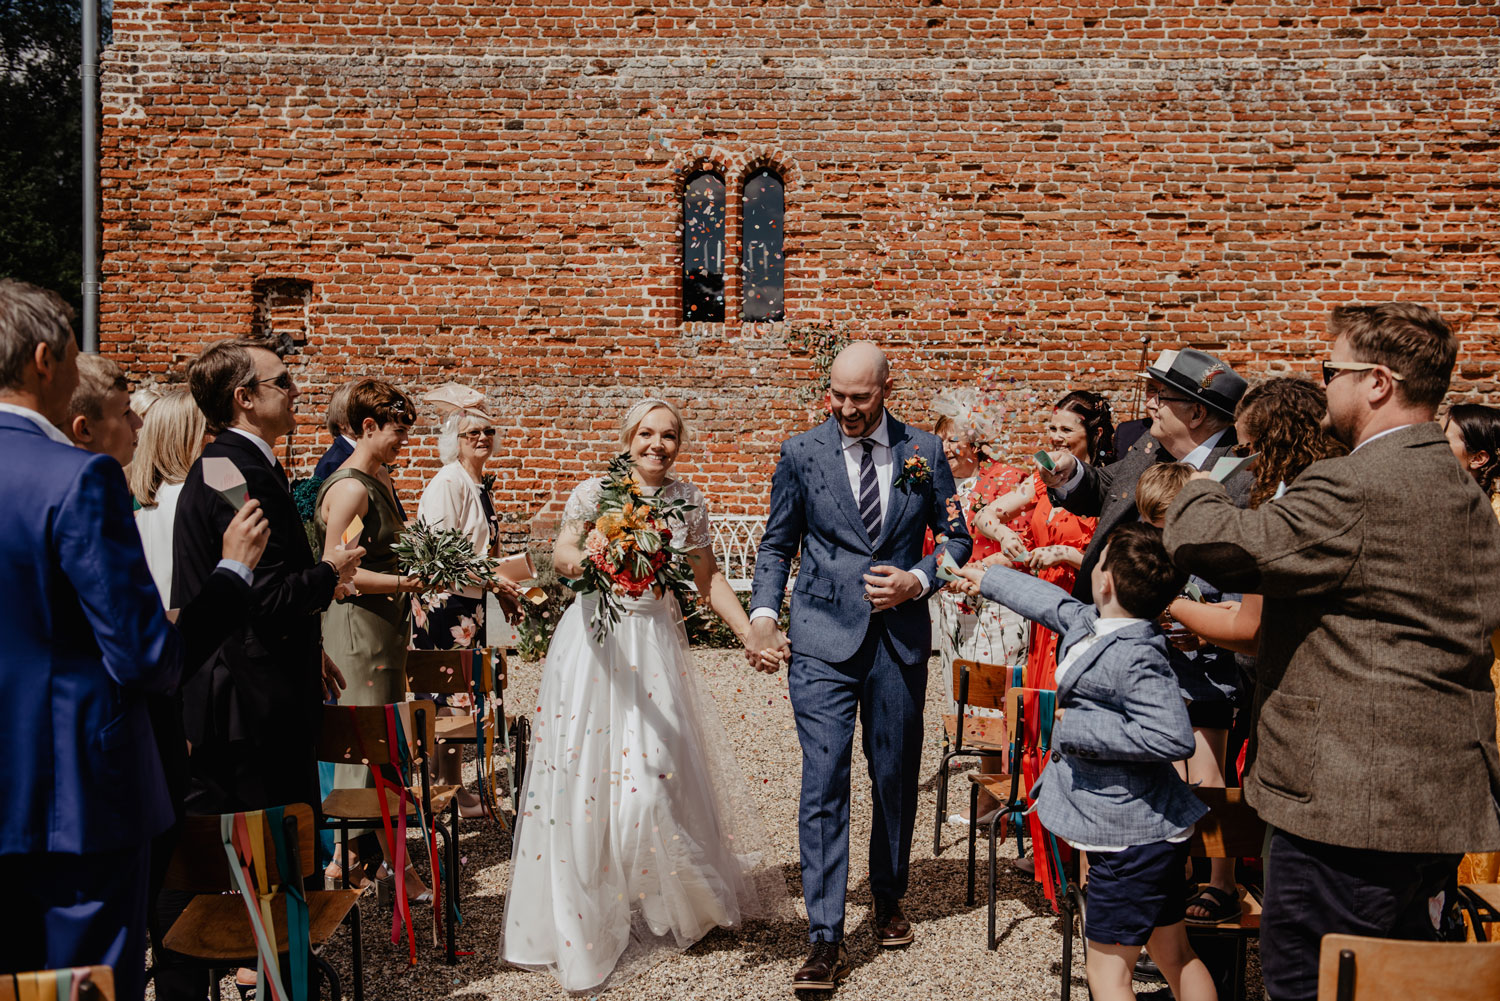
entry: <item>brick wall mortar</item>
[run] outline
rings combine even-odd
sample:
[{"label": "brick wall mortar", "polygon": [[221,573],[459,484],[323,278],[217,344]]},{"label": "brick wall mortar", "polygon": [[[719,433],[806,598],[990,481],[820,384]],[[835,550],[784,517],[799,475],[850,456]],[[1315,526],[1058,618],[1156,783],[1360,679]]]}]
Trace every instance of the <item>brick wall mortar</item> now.
[{"label": "brick wall mortar", "polygon": [[[1310,371],[1330,304],[1403,297],[1438,304],[1464,338],[1455,396],[1500,402],[1496,378],[1500,8],[1488,3],[1390,4],[1151,3],[1133,7],[875,3],[711,9],[703,5],[406,6],[119,1],[103,75],[104,345],[139,378],[173,379],[207,339],[250,331],[253,280],[288,276],[313,283],[307,333],[292,362],[307,391],[292,462],[307,466],[322,447],[317,420],[331,382],[376,373],[417,391],[453,377],[488,388],[501,415],[500,510],[517,533],[613,451],[613,418],[646,392],[680,399],[700,432],[682,464],[723,512],[762,511],[777,441],[811,419],[796,392],[812,375],[807,359],[789,350],[792,329],[823,322],[888,344],[903,382],[893,408],[924,423],[932,390],[996,365],[1010,382],[1015,452],[1030,452],[1040,405],[1077,386],[1109,391],[1128,415],[1141,346],[1203,345],[1255,374]],[[680,324],[677,264],[682,179],[701,163],[722,169],[728,190],[730,257],[737,249],[738,184],[767,161],[786,177],[787,324]],[[436,462],[431,434],[418,436],[400,484],[413,497]],[[733,313],[739,286],[732,260],[726,283]]]}]

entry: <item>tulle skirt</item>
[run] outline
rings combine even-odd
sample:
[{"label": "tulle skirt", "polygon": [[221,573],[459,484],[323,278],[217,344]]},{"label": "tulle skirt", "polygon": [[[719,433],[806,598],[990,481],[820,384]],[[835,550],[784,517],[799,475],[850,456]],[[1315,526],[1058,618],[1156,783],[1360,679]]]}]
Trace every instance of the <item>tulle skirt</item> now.
[{"label": "tulle skirt", "polygon": [[596,600],[585,594],[564,613],[549,649],[533,722],[532,758],[523,787],[501,948],[505,962],[550,973],[570,992],[617,984],[691,945],[715,927],[737,927],[745,920],[791,914],[785,879],[770,863],[769,845],[713,705],[702,696],[675,598],[634,600],[601,645],[588,625]]}]

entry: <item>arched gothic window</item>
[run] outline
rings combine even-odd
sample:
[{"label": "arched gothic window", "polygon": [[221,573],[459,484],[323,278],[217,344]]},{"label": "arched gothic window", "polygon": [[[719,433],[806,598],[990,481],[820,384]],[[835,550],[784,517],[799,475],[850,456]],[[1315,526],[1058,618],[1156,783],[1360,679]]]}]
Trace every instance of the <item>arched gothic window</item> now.
[{"label": "arched gothic window", "polygon": [[716,173],[704,171],[690,177],[683,196],[682,257],[682,318],[684,322],[723,322],[725,317],[724,291],[725,205],[725,184]]},{"label": "arched gothic window", "polygon": [[759,169],[747,178],[743,187],[741,240],[742,250],[741,318],[745,321],[780,321],[785,317],[783,244],[784,210],[784,187],[781,178],[770,169]]}]

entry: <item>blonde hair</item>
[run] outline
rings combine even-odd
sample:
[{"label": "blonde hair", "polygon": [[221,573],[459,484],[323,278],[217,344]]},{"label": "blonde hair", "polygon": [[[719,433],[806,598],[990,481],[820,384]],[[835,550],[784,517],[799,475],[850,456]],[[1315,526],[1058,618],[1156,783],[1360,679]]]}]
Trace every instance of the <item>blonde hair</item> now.
[{"label": "blonde hair", "polygon": [[202,449],[208,422],[188,389],[177,389],[162,396],[148,411],[140,431],[138,447],[127,471],[130,490],[142,507],[154,507],[158,490],[165,483],[183,482]]},{"label": "blonde hair", "polygon": [[80,354],[77,361],[79,381],[69,403],[68,422],[70,426],[73,418],[83,416],[92,421],[97,421],[102,417],[105,398],[113,390],[129,392],[129,383],[120,367],[112,361],[95,354]]},{"label": "blonde hair", "polygon": [[652,412],[658,409],[666,409],[672,414],[678,432],[679,446],[685,445],[688,440],[688,427],[678,407],[669,401],[656,398],[647,398],[632,406],[621,422],[621,444],[627,450],[642,421]]},{"label": "blonde hair", "polygon": [[1190,465],[1180,462],[1154,464],[1141,473],[1136,488],[1136,506],[1142,520],[1154,524],[1162,521],[1176,496],[1189,481],[1196,470]]}]

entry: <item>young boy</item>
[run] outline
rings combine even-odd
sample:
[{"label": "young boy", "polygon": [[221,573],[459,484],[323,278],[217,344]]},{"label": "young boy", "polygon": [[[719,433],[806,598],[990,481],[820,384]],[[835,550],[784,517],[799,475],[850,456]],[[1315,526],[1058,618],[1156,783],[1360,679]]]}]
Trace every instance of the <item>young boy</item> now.
[{"label": "young boy", "polygon": [[1160,531],[1143,523],[1126,523],[1112,532],[1091,577],[1094,607],[1078,601],[1059,588],[1003,566],[963,568],[971,589],[1059,633],[1057,721],[1052,733],[1053,759],[1030,792],[1042,825],[1089,855],[1090,865],[1084,935],[1088,942],[1086,969],[1090,988],[1097,1001],[1131,1001],[1133,967],[1144,945],[1180,1001],[1218,1001],[1211,975],[1188,944],[1184,920],[1186,841],[1207,809],[1172,767],[1194,750],[1193,734],[1162,635],[1154,622],[1186,580],[1173,566],[1162,545]]}]

